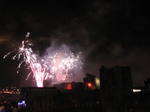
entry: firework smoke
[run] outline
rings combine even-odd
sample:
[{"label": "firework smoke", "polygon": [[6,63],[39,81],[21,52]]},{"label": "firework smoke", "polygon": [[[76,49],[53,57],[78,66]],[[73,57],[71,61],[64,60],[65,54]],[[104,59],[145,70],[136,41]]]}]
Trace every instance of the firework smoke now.
[{"label": "firework smoke", "polygon": [[[41,57],[37,54],[34,53],[31,47],[32,44],[29,42],[28,38],[30,34],[29,31],[26,36],[25,40],[22,41],[22,44],[20,48],[19,46],[18,52],[16,55],[11,58],[14,60],[21,60],[21,61],[18,66],[19,69],[24,62],[31,71],[28,75],[27,78],[32,74],[36,82],[36,86],[39,87],[43,87],[43,81],[46,80],[50,80],[53,82],[59,82],[64,81],[68,79],[74,75],[74,71],[77,69],[81,69],[82,67],[82,63],[80,60],[80,59],[79,55],[75,56],[69,49],[66,45],[62,45],[59,49],[57,49],[54,51],[47,50],[47,54]],[[11,52],[7,53],[4,57],[5,58],[13,52],[12,50]],[[67,47],[67,50],[63,50],[66,49]]]}]

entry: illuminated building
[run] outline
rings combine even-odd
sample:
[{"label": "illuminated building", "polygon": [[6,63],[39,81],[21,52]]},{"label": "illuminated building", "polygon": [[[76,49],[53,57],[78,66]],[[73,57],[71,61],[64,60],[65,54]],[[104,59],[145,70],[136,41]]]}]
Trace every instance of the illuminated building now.
[{"label": "illuminated building", "polygon": [[103,65],[100,69],[100,78],[101,94],[101,99],[105,107],[105,109],[111,112],[121,112],[123,105],[123,104],[125,97],[131,94],[133,90],[132,87],[132,82],[131,71],[129,66],[115,66],[111,68],[105,68]]},{"label": "illuminated building", "polygon": [[7,87],[3,89],[2,92],[2,93],[15,94],[20,94],[20,89],[16,87]]},{"label": "illuminated building", "polygon": [[86,90],[100,90],[100,82],[99,78],[91,74],[86,74],[86,77],[83,79],[84,83],[80,82],[65,82],[57,84],[54,84],[53,87],[57,87],[58,90],[62,91],[66,91],[70,90],[74,91],[75,89],[75,91],[79,90],[83,90],[81,91]]},{"label": "illuminated building", "polygon": [[100,89],[100,82],[99,78],[93,75],[94,74],[89,74],[87,73],[85,78],[84,79],[84,83],[86,91],[87,90],[91,90]]},{"label": "illuminated building", "polygon": [[84,86],[82,82],[63,82],[65,83],[54,84],[53,87],[56,87],[58,90],[63,91],[72,91],[83,90],[84,88]]},{"label": "illuminated building", "polygon": [[0,103],[3,102],[4,103],[13,102],[17,102],[21,100],[20,89],[16,87],[5,87],[7,88],[3,88],[1,92],[0,90]]}]

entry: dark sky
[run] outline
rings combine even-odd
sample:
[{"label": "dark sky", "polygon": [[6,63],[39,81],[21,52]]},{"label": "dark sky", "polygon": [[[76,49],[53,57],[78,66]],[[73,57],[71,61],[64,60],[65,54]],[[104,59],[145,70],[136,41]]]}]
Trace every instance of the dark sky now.
[{"label": "dark sky", "polygon": [[14,1],[0,0],[0,64],[0,87],[7,86],[18,86],[22,85],[22,82],[29,83],[24,81],[26,73],[24,69],[20,74],[16,74],[18,62],[10,59],[12,58],[3,59],[3,56],[8,52],[13,50],[18,47],[22,40],[24,39],[27,32],[30,32],[31,34],[30,38],[40,53],[44,51],[47,47],[51,46],[51,44],[54,40],[58,45],[64,44],[68,45],[73,52],[76,53],[82,51],[83,70],[85,74],[90,73],[99,76],[99,68],[103,65],[107,67],[111,67],[117,65],[126,66],[130,66],[132,74],[133,82],[134,86],[139,86],[144,84],[144,80],[150,77],[150,73],[149,69],[150,65],[150,59],[149,28],[150,24],[149,17],[149,8],[148,3],[144,2],[145,1],[140,2],[133,0],[90,0],[57,0],[53,1],[45,0],[38,0],[33,3],[31,1],[25,0],[16,2]]}]

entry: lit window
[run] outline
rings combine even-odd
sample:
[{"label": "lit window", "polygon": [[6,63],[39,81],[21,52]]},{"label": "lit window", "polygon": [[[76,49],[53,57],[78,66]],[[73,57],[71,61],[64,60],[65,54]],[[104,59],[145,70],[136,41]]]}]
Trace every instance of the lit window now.
[{"label": "lit window", "polygon": [[133,89],[133,92],[141,92],[141,89]]}]

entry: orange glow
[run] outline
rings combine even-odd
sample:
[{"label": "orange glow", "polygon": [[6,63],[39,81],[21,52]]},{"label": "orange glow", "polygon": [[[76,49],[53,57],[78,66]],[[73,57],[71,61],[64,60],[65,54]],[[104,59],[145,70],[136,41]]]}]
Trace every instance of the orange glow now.
[{"label": "orange glow", "polygon": [[92,87],[92,84],[90,82],[86,85],[88,85],[88,87]]},{"label": "orange glow", "polygon": [[72,90],[72,84],[70,83],[69,82],[66,86],[67,91],[68,90]]},{"label": "orange glow", "polygon": [[88,89],[93,90],[94,88],[93,83],[89,82],[87,82],[87,85]]}]

